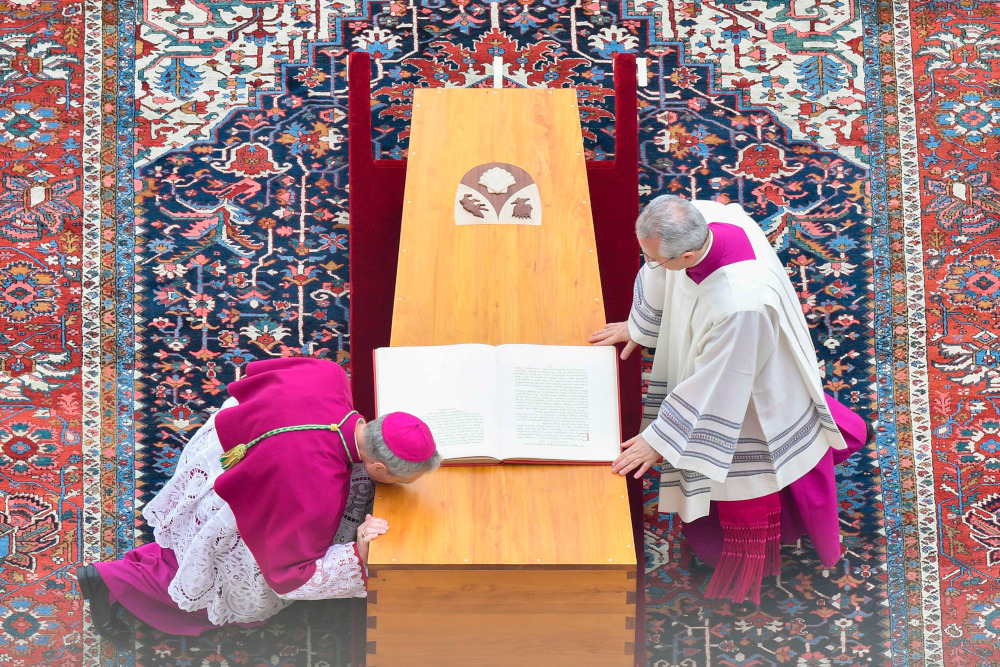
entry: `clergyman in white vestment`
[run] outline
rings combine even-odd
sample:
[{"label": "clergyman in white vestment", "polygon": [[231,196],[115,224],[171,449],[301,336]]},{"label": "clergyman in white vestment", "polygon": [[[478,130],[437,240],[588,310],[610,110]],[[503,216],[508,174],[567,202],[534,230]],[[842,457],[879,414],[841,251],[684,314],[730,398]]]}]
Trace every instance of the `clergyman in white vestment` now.
[{"label": "clergyman in white vestment", "polygon": [[624,443],[612,470],[638,477],[661,459],[660,512],[676,512],[685,524],[683,533],[702,559],[717,569],[708,590],[709,596],[759,600],[761,577],[778,573],[778,546],[808,532],[823,562],[829,566],[840,558],[839,528],[833,466],[864,445],[872,437],[868,423],[823,391],[818,363],[801,305],[782,264],[757,224],[736,204],[686,200],[668,195],[655,198],[636,220],[637,237],[646,260],[636,279],[629,321],[611,324],[590,338],[596,346],[624,342],[623,359],[639,345],[656,349],[640,433]]}]

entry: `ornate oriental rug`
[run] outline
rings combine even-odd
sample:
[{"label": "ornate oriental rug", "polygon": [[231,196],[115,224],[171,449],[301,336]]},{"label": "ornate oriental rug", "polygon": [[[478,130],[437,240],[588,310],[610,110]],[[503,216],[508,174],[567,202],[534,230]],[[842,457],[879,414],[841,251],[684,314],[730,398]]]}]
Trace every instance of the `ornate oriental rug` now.
[{"label": "ornate oriental rug", "polygon": [[820,566],[808,542],[784,547],[782,577],[767,581],[761,607],[707,601],[703,594],[709,572],[694,566],[675,519],[656,512],[657,475],[647,477],[648,664],[749,666],[1000,665],[1000,268],[1000,166],[1000,17],[994,4],[975,0],[715,0],[451,2],[440,0],[145,0],[0,0],[0,665],[346,665],[351,661],[345,603],[295,605],[259,630],[223,630],[198,638],[167,637],[138,624],[134,645],[116,650],[89,631],[72,570],[80,562],[112,558],[151,539],[139,512],[169,475],[186,440],[252,359],[305,354],[347,362],[350,354],[345,67],[349,51],[365,50],[373,56],[373,149],[382,158],[405,158],[413,87],[492,85],[494,56],[502,56],[504,86],[574,87],[579,91],[588,159],[605,159],[613,146],[611,56],[626,50],[645,60],[639,88],[641,200],[668,192],[741,203],[764,228],[785,261],[806,310],[828,391],[880,423],[877,443],[840,468],[844,556],[832,570]]}]

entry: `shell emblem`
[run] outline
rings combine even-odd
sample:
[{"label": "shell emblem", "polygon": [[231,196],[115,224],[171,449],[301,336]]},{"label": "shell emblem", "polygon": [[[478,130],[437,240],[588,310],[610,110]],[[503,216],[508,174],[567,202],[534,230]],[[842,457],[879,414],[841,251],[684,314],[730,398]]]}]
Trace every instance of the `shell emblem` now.
[{"label": "shell emblem", "polygon": [[463,177],[458,186],[455,199],[455,219],[457,225],[476,224],[514,224],[541,225],[541,204],[538,188],[532,177],[523,169],[515,165],[506,163],[487,163],[470,169]]}]

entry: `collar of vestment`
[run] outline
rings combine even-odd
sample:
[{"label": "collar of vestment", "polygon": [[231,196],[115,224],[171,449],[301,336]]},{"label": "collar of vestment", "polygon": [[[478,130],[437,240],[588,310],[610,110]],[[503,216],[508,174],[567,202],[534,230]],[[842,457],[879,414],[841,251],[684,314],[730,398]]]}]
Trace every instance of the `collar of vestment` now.
[{"label": "collar of vestment", "polygon": [[739,262],[751,260],[756,258],[750,241],[743,229],[736,225],[720,222],[713,222],[708,225],[711,232],[713,241],[706,253],[696,265],[686,269],[687,276],[697,284],[701,284],[707,277],[722,267]]}]

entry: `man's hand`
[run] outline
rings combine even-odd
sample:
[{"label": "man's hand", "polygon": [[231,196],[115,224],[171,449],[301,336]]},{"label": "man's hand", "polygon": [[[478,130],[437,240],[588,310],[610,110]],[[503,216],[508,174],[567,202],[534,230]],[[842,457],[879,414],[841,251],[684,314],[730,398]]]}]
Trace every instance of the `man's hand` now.
[{"label": "man's hand", "polygon": [[368,513],[364,522],[360,524],[357,530],[357,537],[356,542],[362,561],[367,564],[369,549],[369,543],[380,535],[385,533],[389,528],[387,521],[383,519],[374,517]]},{"label": "man's hand", "polygon": [[651,465],[660,461],[662,457],[648,443],[640,434],[621,444],[622,452],[615,460],[612,465],[612,471],[621,475],[625,475],[634,469],[639,468],[633,477],[637,479],[641,478]]},{"label": "man's hand", "polygon": [[621,360],[627,359],[638,344],[630,338],[627,322],[610,323],[603,329],[596,332],[590,337],[589,342],[596,346],[607,345],[615,345],[622,342],[626,343],[620,355]]}]

